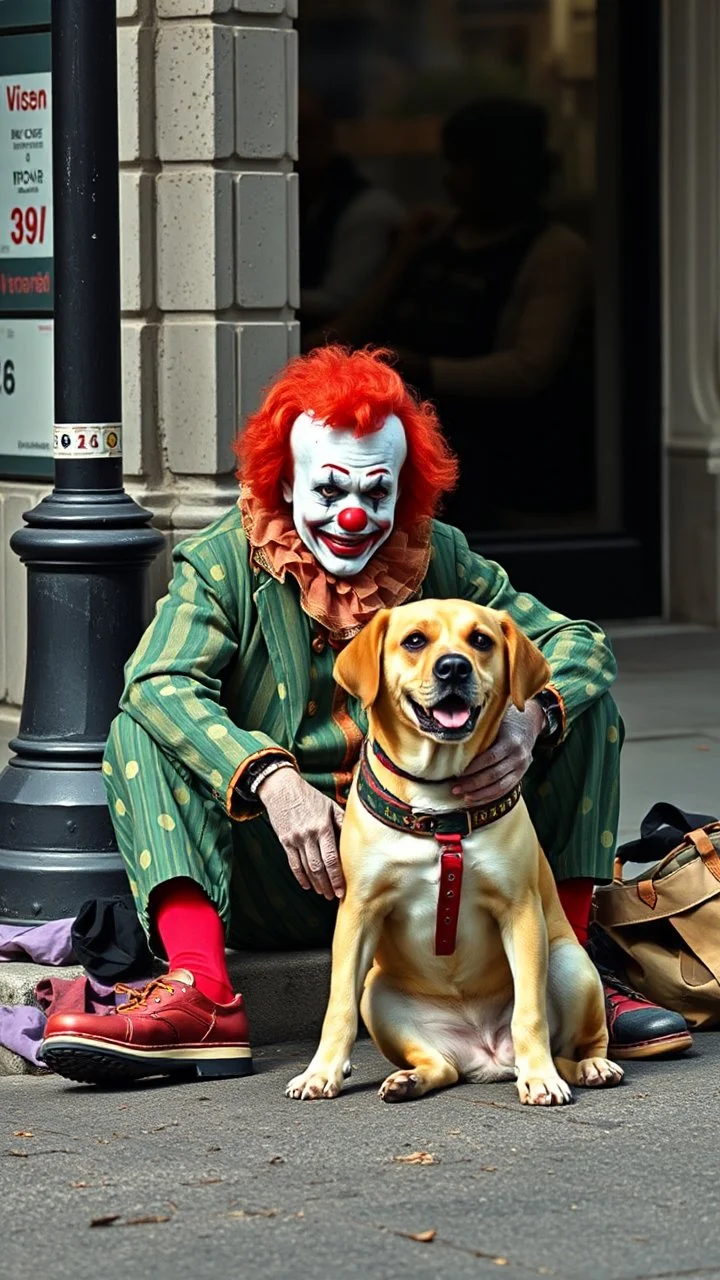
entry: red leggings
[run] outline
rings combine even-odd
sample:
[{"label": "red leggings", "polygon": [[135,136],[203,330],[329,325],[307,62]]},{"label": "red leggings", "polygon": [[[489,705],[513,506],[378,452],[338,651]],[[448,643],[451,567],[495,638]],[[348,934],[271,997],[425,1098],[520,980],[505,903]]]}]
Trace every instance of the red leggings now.
[{"label": "red leggings", "polygon": [[189,878],[176,878],[161,885],[152,893],[152,907],[155,923],[169,961],[169,970],[186,969],[192,973],[197,989],[215,1004],[227,1004],[234,998],[225,960],[225,937],[223,924],[215,908],[201,887]]},{"label": "red leggings", "polygon": [[589,878],[579,878],[560,882],[557,886],[560,902],[580,944],[584,946],[587,942],[589,923],[594,881]]}]

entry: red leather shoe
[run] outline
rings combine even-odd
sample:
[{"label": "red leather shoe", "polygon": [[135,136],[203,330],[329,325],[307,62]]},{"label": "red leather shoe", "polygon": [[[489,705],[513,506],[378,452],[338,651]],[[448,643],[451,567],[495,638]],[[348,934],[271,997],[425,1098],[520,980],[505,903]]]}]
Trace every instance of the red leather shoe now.
[{"label": "red leather shoe", "polygon": [[234,1077],[252,1074],[252,1057],[242,995],[237,995],[229,1005],[215,1005],[196,989],[192,973],[181,969],[151,981],[142,991],[120,985],[115,989],[128,995],[127,1002],[106,1014],[62,1013],[50,1016],[38,1057],[55,1072],[70,1079],[92,1083],[115,1083],[157,1075],[191,1073],[200,1078]]}]

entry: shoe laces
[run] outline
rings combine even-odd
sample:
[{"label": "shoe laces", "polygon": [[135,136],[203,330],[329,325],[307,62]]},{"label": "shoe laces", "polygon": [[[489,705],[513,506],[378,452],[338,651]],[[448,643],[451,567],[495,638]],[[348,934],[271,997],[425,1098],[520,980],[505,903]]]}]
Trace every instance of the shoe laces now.
[{"label": "shoe laces", "polygon": [[160,991],[173,993],[174,987],[162,978],[152,979],[145,987],[139,989],[122,983],[115,986],[116,993],[128,996],[127,1000],[117,1007],[117,1012],[132,1011],[146,1005],[153,994]]},{"label": "shoe laces", "polygon": [[610,969],[603,965],[596,962],[596,967],[602,980],[607,998],[613,1001],[616,995],[627,998],[647,1004],[647,998],[624,982]]}]

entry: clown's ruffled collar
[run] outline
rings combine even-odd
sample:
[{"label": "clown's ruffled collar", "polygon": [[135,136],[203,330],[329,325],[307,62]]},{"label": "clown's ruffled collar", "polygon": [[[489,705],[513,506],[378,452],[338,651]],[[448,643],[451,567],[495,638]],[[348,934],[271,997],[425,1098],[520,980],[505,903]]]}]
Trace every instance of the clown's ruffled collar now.
[{"label": "clown's ruffled collar", "polygon": [[430,556],[430,522],[425,520],[408,531],[397,529],[377,551],[364,570],[349,578],[340,579],[326,572],[302,542],[295,528],[289,509],[269,511],[260,504],[249,487],[243,485],[238,503],[244,528],[251,547],[251,563],[282,583],[289,572],[299,585],[301,604],[306,613],[328,631],[330,641],[339,644],[351,639],[381,608],[391,608],[406,602],[415,592],[426,575]]}]

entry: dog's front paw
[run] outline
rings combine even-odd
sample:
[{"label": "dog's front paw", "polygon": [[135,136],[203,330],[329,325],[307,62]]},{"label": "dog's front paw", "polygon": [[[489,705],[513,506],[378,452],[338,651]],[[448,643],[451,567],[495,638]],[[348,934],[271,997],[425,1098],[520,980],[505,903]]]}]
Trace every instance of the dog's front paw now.
[{"label": "dog's front paw", "polygon": [[586,1087],[608,1087],[620,1084],[625,1076],[622,1068],[608,1059],[597,1057],[584,1059],[577,1064],[578,1079],[577,1083]]},{"label": "dog's front paw", "polygon": [[335,1098],[341,1090],[344,1076],[350,1073],[341,1067],[337,1070],[330,1068],[315,1067],[311,1065],[305,1072],[293,1078],[286,1087],[285,1096],[290,1098],[304,1100],[329,1099]]},{"label": "dog's front paw", "polygon": [[540,1074],[518,1074],[517,1086],[520,1102],[529,1105],[547,1106],[564,1105],[572,1102],[572,1094],[569,1087],[552,1068]]}]

